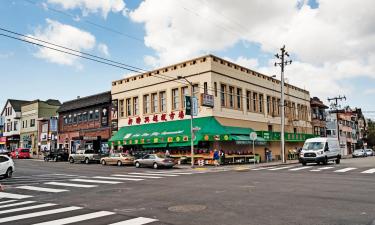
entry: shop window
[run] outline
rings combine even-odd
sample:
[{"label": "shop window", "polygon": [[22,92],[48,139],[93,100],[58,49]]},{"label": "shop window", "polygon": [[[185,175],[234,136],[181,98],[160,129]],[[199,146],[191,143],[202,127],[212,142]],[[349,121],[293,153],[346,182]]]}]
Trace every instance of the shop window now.
[{"label": "shop window", "polygon": [[242,108],[242,89],[238,88],[237,89],[237,108],[240,109]]},{"label": "shop window", "polygon": [[157,93],[153,93],[152,95],[151,93],[151,99],[152,107],[151,105],[152,113],[154,113],[158,112],[158,98]]},{"label": "shop window", "polygon": [[167,108],[166,110],[166,92],[164,91],[160,92],[159,91],[160,105],[160,111],[162,112],[166,112]]},{"label": "shop window", "polygon": [[263,113],[264,108],[263,103],[264,103],[263,94],[259,94],[259,112],[262,113]]},{"label": "shop window", "polygon": [[131,99],[129,98],[127,98],[126,101],[126,114],[128,117],[132,115],[131,103]]},{"label": "shop window", "polygon": [[174,110],[178,110],[180,107],[179,92],[177,87],[176,89],[172,89],[172,109]]},{"label": "shop window", "polygon": [[150,112],[150,95],[146,94],[148,95],[144,95],[143,98],[143,113],[145,114],[149,114]]},{"label": "shop window", "polygon": [[134,97],[133,100],[133,111],[134,109],[133,114],[134,115],[139,115],[139,101],[138,97]]},{"label": "shop window", "polygon": [[229,87],[229,107],[232,108],[234,107],[234,87],[230,86]]},{"label": "shop window", "polygon": [[125,116],[124,111],[124,101],[122,98],[119,102],[119,109],[120,117],[124,117]]},{"label": "shop window", "polygon": [[221,106],[224,107],[226,106],[226,86],[225,84],[221,84],[220,90],[221,100]]},{"label": "shop window", "polygon": [[181,88],[182,102],[182,108],[185,108],[186,102],[186,98],[184,97],[189,96],[188,89],[188,87],[186,86]]},{"label": "shop window", "polygon": [[30,127],[35,127],[35,119],[31,119],[30,122]]}]

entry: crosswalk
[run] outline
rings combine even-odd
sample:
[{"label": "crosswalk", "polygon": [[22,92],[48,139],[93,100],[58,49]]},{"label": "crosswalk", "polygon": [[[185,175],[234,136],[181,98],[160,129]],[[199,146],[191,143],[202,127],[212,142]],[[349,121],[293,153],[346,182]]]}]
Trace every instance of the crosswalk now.
[{"label": "crosswalk", "polygon": [[339,173],[356,172],[362,174],[375,174],[375,168],[362,168],[348,167],[342,168],[344,167],[326,166],[306,166],[294,165],[291,165],[287,166],[279,166],[261,167],[253,168],[249,170],[256,171],[290,171],[295,172],[299,171],[318,172],[327,171],[335,173]]},{"label": "crosswalk", "polygon": [[155,218],[137,217],[133,218],[123,215],[119,215],[114,212],[108,211],[95,211],[76,206],[65,206],[52,203],[45,203],[33,201],[29,201],[7,198],[5,199],[0,199],[0,204],[1,208],[0,213],[0,224],[11,224],[15,223],[20,224],[49,225],[80,224],[91,220],[92,223],[94,219],[103,218],[102,223],[95,221],[95,224],[126,225],[153,225],[162,224]]}]

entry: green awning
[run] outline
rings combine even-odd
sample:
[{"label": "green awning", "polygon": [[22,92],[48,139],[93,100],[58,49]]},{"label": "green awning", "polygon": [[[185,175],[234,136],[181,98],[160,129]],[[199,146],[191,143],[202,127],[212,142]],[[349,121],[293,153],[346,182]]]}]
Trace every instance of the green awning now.
[{"label": "green awning", "polygon": [[[243,144],[243,145],[247,144],[251,144],[254,142],[251,140],[249,135],[231,135],[232,141],[233,139],[236,143],[237,144]],[[265,139],[261,137],[257,137],[254,144],[257,145],[266,145],[266,141]]]},{"label": "green awning", "polygon": [[158,144],[153,144],[143,145],[144,150],[145,149],[156,148],[165,148],[167,145],[167,143],[160,143]]},{"label": "green awning", "polygon": [[[189,142],[176,142],[172,143],[170,143],[169,142],[168,147],[184,147],[191,146],[191,143]],[[195,141],[194,144],[195,145],[196,145],[199,143]]]},{"label": "green awning", "polygon": [[[143,145],[163,143],[186,143],[190,144],[190,140],[191,136],[190,131],[190,122],[189,118],[184,120],[180,120],[147,124],[122,127],[109,141],[111,144],[118,145]],[[227,130],[213,117],[202,117],[193,119],[193,127],[198,129],[195,134],[195,142],[202,141],[230,141],[230,136]]]}]

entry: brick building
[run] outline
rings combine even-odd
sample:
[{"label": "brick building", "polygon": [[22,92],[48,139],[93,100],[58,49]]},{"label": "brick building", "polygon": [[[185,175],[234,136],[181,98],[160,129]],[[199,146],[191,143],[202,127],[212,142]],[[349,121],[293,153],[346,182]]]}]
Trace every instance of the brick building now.
[{"label": "brick building", "polygon": [[313,129],[314,136],[315,135],[323,137],[326,137],[326,112],[325,110],[329,108],[329,107],[324,104],[323,103],[319,98],[315,97],[314,97],[310,99],[311,115],[311,122]]},{"label": "brick building", "polygon": [[111,102],[111,92],[105,92],[99,94],[75,99],[70,101],[64,102],[58,111],[59,115],[58,130],[58,140],[59,148],[66,148],[70,149],[70,152],[74,152],[79,148],[93,149],[96,152],[108,150],[108,140],[111,134],[110,129],[110,118],[109,113]]}]

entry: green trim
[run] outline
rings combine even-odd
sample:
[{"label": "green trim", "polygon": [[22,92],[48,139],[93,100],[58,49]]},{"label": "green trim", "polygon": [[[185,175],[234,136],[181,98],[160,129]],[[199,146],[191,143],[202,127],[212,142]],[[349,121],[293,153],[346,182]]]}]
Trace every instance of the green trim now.
[{"label": "green trim", "polygon": [[158,144],[153,144],[145,145],[141,146],[145,149],[156,148],[163,148],[167,147],[167,143],[160,143]]},{"label": "green trim", "polygon": [[[170,143],[169,142],[168,147],[184,147],[191,146],[191,142],[182,142],[178,143],[176,142],[174,143]],[[197,142],[192,143],[195,145],[196,145],[199,143]]]}]

